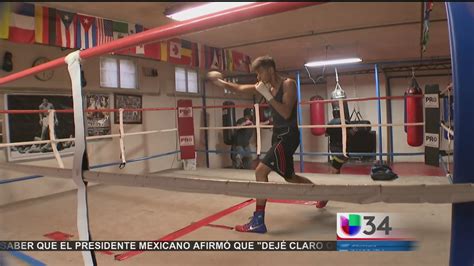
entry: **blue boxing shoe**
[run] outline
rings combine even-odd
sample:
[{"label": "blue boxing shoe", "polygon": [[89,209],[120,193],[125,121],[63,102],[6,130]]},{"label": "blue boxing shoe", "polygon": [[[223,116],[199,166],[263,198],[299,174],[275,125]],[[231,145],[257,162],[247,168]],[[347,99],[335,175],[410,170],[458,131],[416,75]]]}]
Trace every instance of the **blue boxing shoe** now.
[{"label": "blue boxing shoe", "polygon": [[243,225],[239,225],[235,226],[235,230],[241,232],[243,232],[262,233],[262,234],[267,232],[267,229],[264,223],[264,211],[255,211],[249,223]]}]

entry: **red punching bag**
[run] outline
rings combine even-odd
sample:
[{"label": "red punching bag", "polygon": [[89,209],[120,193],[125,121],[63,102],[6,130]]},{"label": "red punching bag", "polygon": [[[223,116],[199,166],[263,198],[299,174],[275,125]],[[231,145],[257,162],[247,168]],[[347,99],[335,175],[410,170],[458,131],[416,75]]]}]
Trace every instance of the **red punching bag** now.
[{"label": "red punching bag", "polygon": [[[311,125],[324,125],[325,123],[325,108],[324,104],[323,99],[322,97],[318,95],[319,96],[314,96],[309,100],[311,101],[310,106],[310,117]],[[311,128],[311,133],[316,136],[320,136],[325,134],[325,128]]]},{"label": "red punching bag", "polygon": [[[423,98],[418,96],[424,94],[413,76],[411,83],[411,85],[406,92],[406,123],[419,123],[423,122]],[[407,141],[408,145],[415,147],[421,146],[423,143],[424,128],[421,124],[420,126],[407,126]],[[412,97],[417,96],[419,97]]]}]

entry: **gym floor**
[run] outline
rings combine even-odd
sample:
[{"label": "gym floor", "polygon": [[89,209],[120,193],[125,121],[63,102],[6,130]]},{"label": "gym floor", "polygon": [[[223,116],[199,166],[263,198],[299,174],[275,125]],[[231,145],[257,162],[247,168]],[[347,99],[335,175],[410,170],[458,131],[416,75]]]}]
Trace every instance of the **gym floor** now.
[{"label": "gym floor", "polygon": [[[268,202],[266,220],[269,232],[265,234],[238,233],[231,228],[237,224],[246,222],[254,210],[254,202],[246,198],[215,195],[176,192],[144,188],[123,187],[104,185],[94,185],[89,188],[89,211],[91,231],[94,240],[156,240],[165,238],[171,240],[335,240],[336,214],[340,212],[389,212],[402,214],[407,222],[406,227],[418,241],[418,248],[411,252],[295,252],[177,252],[146,252],[127,257],[128,252],[100,252],[96,254],[99,265],[269,265],[349,265],[448,265],[449,255],[451,204],[351,204],[331,201],[325,209],[316,209],[313,205],[303,202]],[[6,240],[49,240],[44,235],[55,232],[57,236],[72,240],[78,240],[76,225],[76,191],[72,191],[17,203],[0,208],[2,215],[2,234]],[[443,184],[449,182],[440,169],[417,163],[394,164],[394,170],[402,176],[389,184]],[[347,166],[341,176],[309,173],[303,174],[316,183],[349,184],[373,182],[368,175],[348,175],[362,170],[366,166]],[[230,175],[233,179],[252,180],[254,175],[252,170],[214,169],[197,169],[196,171],[168,170],[175,176],[218,178]],[[80,252],[24,252],[29,256],[48,265],[83,265]],[[315,172],[323,172],[326,164],[306,163],[306,167]],[[13,263],[6,265],[28,265],[17,258],[8,255],[6,260]],[[270,176],[270,182],[285,182],[273,172]],[[413,173],[416,168],[416,174],[405,175],[404,171]],[[119,262],[116,258],[124,258]]]}]

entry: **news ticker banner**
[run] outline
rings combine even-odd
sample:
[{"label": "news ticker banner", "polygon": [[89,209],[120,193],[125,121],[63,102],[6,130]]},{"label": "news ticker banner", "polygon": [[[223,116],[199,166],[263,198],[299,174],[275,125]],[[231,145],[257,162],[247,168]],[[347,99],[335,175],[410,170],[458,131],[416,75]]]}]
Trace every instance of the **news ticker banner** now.
[{"label": "news ticker banner", "polygon": [[337,241],[0,241],[0,251],[94,251],[337,251]]},{"label": "news ticker banner", "polygon": [[0,241],[0,251],[296,251],[303,252],[326,251],[409,251],[415,249],[415,243],[412,241],[383,241],[379,240],[371,241],[365,241],[355,240],[349,241],[340,240],[336,241]]},{"label": "news ticker banner", "polygon": [[306,241],[295,240],[265,241],[16,241],[0,240],[0,251],[101,251],[298,251],[302,252],[307,251],[412,251],[418,246],[409,233],[402,215],[391,213],[337,213],[336,240]]}]

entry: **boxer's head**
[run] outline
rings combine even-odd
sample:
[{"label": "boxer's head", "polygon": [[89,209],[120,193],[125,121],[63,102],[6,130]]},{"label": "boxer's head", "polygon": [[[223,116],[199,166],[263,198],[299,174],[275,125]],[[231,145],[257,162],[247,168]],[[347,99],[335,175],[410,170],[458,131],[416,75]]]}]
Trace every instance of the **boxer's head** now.
[{"label": "boxer's head", "polygon": [[273,77],[276,73],[276,66],[275,62],[273,58],[267,55],[266,56],[262,56],[255,59],[252,63],[252,69],[257,75],[257,79],[262,82],[266,83],[270,82]]}]

